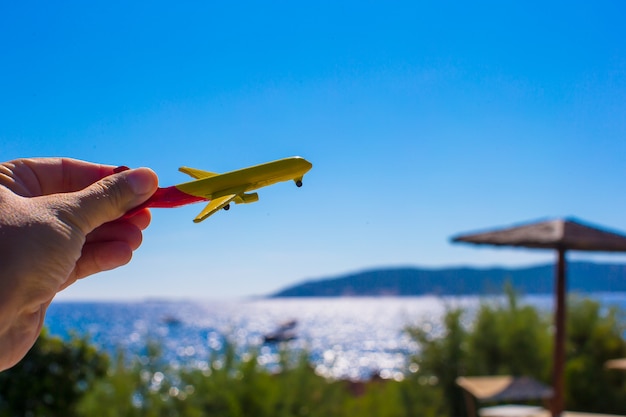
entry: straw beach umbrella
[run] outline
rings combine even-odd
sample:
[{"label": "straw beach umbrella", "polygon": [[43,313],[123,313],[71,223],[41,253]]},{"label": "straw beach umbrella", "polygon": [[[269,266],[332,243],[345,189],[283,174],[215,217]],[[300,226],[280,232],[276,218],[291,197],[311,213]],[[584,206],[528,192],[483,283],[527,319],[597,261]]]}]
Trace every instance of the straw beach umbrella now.
[{"label": "straw beach umbrella", "polygon": [[[540,382],[530,377],[525,376],[521,377],[515,377],[508,375],[499,375],[495,376],[458,377],[455,382],[463,389],[466,401],[468,414],[473,417],[477,416],[476,405],[472,398],[479,402],[526,401],[542,399],[540,400],[545,400],[553,397],[553,390]],[[531,410],[535,413],[546,410],[540,407],[510,406],[503,408],[509,411],[510,416],[519,414],[513,414],[513,410],[525,412]],[[493,407],[481,408],[480,415],[483,416],[490,411],[494,411]],[[496,409],[502,409],[502,406],[496,406]]]},{"label": "straw beach umbrella", "polygon": [[553,381],[554,397],[552,403],[552,415],[556,417],[561,415],[564,407],[564,383],[565,327],[566,262],[565,255],[567,250],[611,252],[626,252],[626,235],[617,233],[570,218],[540,221],[486,231],[478,233],[458,235],[452,238],[452,242],[461,242],[501,246],[508,246],[557,250],[557,261],[555,279],[555,335],[553,363]]}]

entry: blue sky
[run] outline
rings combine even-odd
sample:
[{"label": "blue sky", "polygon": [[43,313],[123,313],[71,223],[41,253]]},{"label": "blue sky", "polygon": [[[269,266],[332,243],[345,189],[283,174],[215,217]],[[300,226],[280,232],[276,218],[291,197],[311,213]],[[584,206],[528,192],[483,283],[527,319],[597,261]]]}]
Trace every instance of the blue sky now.
[{"label": "blue sky", "polygon": [[[66,156],[98,162],[153,167],[164,186],[188,180],[176,170],[181,165],[222,172],[293,155],[303,155],[315,165],[301,190],[286,182],[260,191],[260,202],[217,214],[199,225],[191,222],[202,206],[153,210],[153,221],[131,265],[82,281],[59,296],[66,299],[174,297],[213,298],[263,295],[300,281],[379,266],[524,265],[552,261],[553,253],[542,251],[492,249],[450,244],[449,239],[454,234],[541,218],[571,216],[626,232],[626,26],[622,23],[626,7],[622,2],[471,2],[257,2],[65,2],[61,4],[26,1],[0,4],[0,154],[4,160],[29,156]],[[604,256],[592,258],[621,261],[625,258]]]}]

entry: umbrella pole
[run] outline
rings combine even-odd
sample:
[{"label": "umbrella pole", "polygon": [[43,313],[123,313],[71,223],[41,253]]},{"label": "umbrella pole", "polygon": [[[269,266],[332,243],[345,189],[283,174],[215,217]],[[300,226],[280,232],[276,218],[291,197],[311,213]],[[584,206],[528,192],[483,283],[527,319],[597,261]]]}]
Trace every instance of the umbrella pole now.
[{"label": "umbrella pole", "polygon": [[558,257],[555,281],[555,321],[555,336],[553,358],[553,387],[554,393],[552,407],[552,417],[560,417],[564,407],[564,381],[565,349],[565,330],[566,325],[565,321],[566,311],[566,269],[565,248],[558,248]]}]

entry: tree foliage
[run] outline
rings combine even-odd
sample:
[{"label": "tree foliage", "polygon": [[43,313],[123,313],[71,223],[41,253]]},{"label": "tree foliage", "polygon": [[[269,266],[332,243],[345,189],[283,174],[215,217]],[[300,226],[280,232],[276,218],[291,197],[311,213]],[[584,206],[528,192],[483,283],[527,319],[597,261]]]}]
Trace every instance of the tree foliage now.
[{"label": "tree foliage", "polygon": [[626,414],[626,375],[623,371],[609,370],[604,367],[607,360],[626,357],[626,345],[622,336],[625,330],[624,323],[618,309],[613,307],[603,311],[599,303],[586,299],[573,299],[568,314],[568,326],[567,359],[565,371],[566,375],[566,404],[573,409],[577,409],[602,413]]},{"label": "tree foliage", "polygon": [[461,391],[455,381],[458,376],[465,374],[465,342],[467,338],[467,333],[461,321],[463,309],[455,308],[447,311],[444,318],[444,332],[439,336],[434,338],[430,328],[412,328],[406,329],[420,345],[422,350],[414,360],[418,367],[417,380],[422,381],[426,384],[440,386],[442,397],[447,400],[444,408],[447,414],[454,416],[465,414],[465,407]]},{"label": "tree foliage", "polygon": [[188,369],[173,369],[161,360],[156,349],[145,359],[132,361],[130,366],[124,365],[125,359],[119,359],[107,376],[96,383],[78,406],[81,415],[93,417],[133,416],[174,416],[197,417],[211,415],[223,417],[296,417],[300,416],[315,417],[337,416],[406,417],[416,415],[427,417],[438,417],[442,399],[430,386],[420,391],[412,381],[393,382],[378,380],[363,384],[362,389],[357,393],[354,389],[356,382],[328,380],[314,373],[307,354],[283,351],[280,372],[270,372],[259,365],[256,354],[237,357],[233,346],[228,346],[223,354],[211,356],[207,367]]},{"label": "tree foliage", "polygon": [[[484,301],[479,307],[471,325],[466,330],[461,326],[464,312],[458,308],[446,311],[443,334],[434,338],[420,329],[408,329],[422,348],[415,361],[421,365],[418,374],[425,378],[437,378],[439,387],[449,402],[446,415],[453,416],[464,415],[465,402],[455,381],[460,376],[510,375],[517,376],[530,376],[551,385],[553,334],[552,313],[542,313],[532,306],[520,305],[518,295],[508,286],[505,302]],[[604,364],[607,360],[626,356],[626,343],[624,339],[624,322],[617,309],[613,308],[603,311],[598,302],[587,299],[570,298],[567,319],[567,348],[565,386],[566,410],[621,414],[626,414],[626,376],[624,372],[606,370]]]},{"label": "tree foliage", "polygon": [[[440,327],[407,328],[421,348],[414,357],[407,357],[407,371],[401,380],[384,380],[377,378],[364,382],[328,380],[316,373],[306,353],[282,349],[279,370],[271,371],[261,365],[256,351],[237,356],[235,346],[227,344],[224,352],[211,354],[204,365],[187,368],[174,367],[162,358],[159,342],[148,343],[145,355],[128,358],[120,351],[112,361],[89,344],[87,340],[75,337],[68,342],[44,334],[22,362],[10,370],[0,374],[0,417],[27,416],[152,417],[173,416],[197,417],[211,415],[230,417],[364,416],[389,417],[465,415],[465,401],[456,381],[458,376],[499,375],[528,375],[550,384],[553,327],[551,314],[521,303],[513,290],[508,287],[506,297],[497,301],[485,299],[473,313],[457,308],[448,308]],[[571,299],[569,303],[566,375],[566,406],[568,410],[626,415],[626,373],[604,369],[607,360],[626,356],[623,318],[619,310],[602,308],[598,302],[584,299]]]},{"label": "tree foliage", "polygon": [[35,344],[22,361],[12,368],[0,374],[0,417],[33,416],[58,416],[71,417],[77,415],[74,406],[90,389],[93,383],[105,374],[108,367],[108,357],[104,354],[100,353],[84,338],[73,337],[70,341],[64,341],[59,338],[48,336],[44,331]]},{"label": "tree foliage", "polygon": [[468,332],[466,365],[465,370],[468,375],[501,375],[505,374],[519,376],[524,375],[547,381],[550,377],[552,337],[549,330],[551,318],[545,316],[532,306],[519,304],[518,296],[511,287],[506,287],[505,302],[483,302],[478,309],[471,331]]}]

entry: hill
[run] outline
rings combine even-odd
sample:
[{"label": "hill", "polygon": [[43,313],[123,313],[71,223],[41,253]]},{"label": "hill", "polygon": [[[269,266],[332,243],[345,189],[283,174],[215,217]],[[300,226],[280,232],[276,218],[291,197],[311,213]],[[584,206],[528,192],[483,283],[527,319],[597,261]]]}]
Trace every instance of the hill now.
[{"label": "hill", "polygon": [[[269,297],[329,297],[352,296],[407,296],[430,295],[481,295],[502,292],[506,281],[511,282],[516,289],[525,294],[546,294],[554,292],[554,265],[547,264],[521,268],[489,268],[485,269],[464,267],[456,268],[427,269],[414,267],[373,269],[332,278],[307,281],[284,289],[273,294]],[[587,262],[569,262],[567,268],[568,292],[626,292],[626,264],[607,264]]]}]

